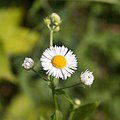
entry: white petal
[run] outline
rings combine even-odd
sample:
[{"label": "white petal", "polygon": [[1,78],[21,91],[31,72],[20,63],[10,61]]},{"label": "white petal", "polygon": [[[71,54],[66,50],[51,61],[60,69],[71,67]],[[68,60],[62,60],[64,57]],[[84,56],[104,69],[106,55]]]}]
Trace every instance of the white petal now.
[{"label": "white petal", "polygon": [[61,55],[65,56],[68,50],[68,49],[63,46],[61,48],[61,53],[60,51]]}]

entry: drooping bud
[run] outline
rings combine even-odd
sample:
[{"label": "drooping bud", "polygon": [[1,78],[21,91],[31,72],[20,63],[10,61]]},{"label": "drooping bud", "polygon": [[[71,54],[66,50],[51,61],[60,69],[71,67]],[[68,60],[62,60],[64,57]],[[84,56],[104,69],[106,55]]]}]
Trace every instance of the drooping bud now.
[{"label": "drooping bud", "polygon": [[93,76],[92,72],[91,72],[87,69],[86,71],[81,73],[80,78],[81,78],[81,82],[85,84],[86,85],[91,86],[92,85],[94,80],[94,76]]},{"label": "drooping bud", "polygon": [[26,57],[24,60],[23,64],[22,65],[23,68],[27,70],[29,70],[33,68],[34,67],[34,63],[33,59],[29,58]]}]

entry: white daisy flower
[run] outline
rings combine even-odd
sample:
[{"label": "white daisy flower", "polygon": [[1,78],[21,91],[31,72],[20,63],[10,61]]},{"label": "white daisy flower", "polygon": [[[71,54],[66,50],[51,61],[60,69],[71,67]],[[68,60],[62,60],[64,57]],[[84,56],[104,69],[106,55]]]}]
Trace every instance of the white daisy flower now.
[{"label": "white daisy flower", "polygon": [[75,56],[71,50],[68,51],[68,48],[64,47],[65,46],[59,47],[61,46],[54,46],[56,47],[51,47],[47,49],[43,52],[43,55],[42,55],[40,60],[43,68],[46,72],[47,70],[46,74],[51,75],[57,78],[67,79],[67,77],[71,77],[71,76],[77,68],[77,60]]},{"label": "white daisy flower", "polygon": [[94,72],[91,72],[87,69],[84,73],[82,72],[80,76],[82,83],[84,83],[84,84],[89,86],[92,85],[93,81],[94,81],[94,77],[92,73]]},{"label": "white daisy flower", "polygon": [[26,57],[24,60],[23,64],[22,65],[22,66],[24,69],[29,70],[34,67],[34,63],[33,59],[29,58]]}]

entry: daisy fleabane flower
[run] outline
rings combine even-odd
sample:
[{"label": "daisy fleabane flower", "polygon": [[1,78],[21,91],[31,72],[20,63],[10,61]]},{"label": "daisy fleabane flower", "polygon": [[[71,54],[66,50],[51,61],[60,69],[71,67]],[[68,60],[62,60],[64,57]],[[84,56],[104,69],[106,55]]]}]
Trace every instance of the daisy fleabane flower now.
[{"label": "daisy fleabane flower", "polygon": [[56,47],[51,46],[51,47],[45,50],[42,55],[40,60],[43,68],[46,72],[47,70],[46,74],[56,77],[56,78],[67,79],[67,77],[71,77],[72,73],[73,74],[77,68],[77,60],[75,56],[71,50],[67,50],[69,49],[63,46],[62,47],[58,46],[54,46]]},{"label": "daisy fleabane flower", "polygon": [[23,64],[22,65],[23,68],[27,70],[29,70],[33,68],[34,66],[34,62],[32,58],[30,58],[26,57],[24,60]]},{"label": "daisy fleabane flower", "polygon": [[94,77],[92,73],[94,72],[91,72],[87,69],[86,71],[81,73],[80,77],[83,84],[84,83],[86,85],[91,86],[94,80]]}]

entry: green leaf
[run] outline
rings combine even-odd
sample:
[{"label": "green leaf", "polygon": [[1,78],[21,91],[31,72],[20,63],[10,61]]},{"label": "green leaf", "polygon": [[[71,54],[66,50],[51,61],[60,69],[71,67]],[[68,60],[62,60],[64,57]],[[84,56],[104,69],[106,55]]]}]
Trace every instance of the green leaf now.
[{"label": "green leaf", "polygon": [[5,49],[8,55],[9,54],[19,54],[29,52],[33,47],[37,41],[39,36],[38,35],[36,32],[32,32],[28,29],[20,26],[22,20],[23,10],[19,8],[9,8],[7,9],[0,9],[0,18],[3,18],[1,19],[0,20],[0,42],[1,40],[4,44]]},{"label": "green leaf", "polygon": [[48,120],[50,116],[50,114],[53,110],[52,109],[49,105],[44,105],[46,104],[41,103],[41,105],[35,106],[32,100],[25,94],[21,94],[23,93],[20,94],[13,98],[10,104],[7,108],[4,119],[2,120],[19,120],[17,119],[26,120]]},{"label": "green leaf", "polygon": [[[1,17],[0,22],[0,37],[1,35],[5,36],[6,35],[6,32],[9,32],[7,31],[11,32],[11,28],[16,27],[14,26],[19,26],[22,20],[21,17],[22,19],[23,14],[23,10],[19,8],[15,8],[11,7],[12,8],[4,8],[0,9],[0,19]],[[7,33],[7,35],[8,34],[10,33]]]},{"label": "green leaf", "polygon": [[90,118],[90,116],[98,106],[100,103],[98,102],[94,102],[96,103],[90,103],[83,105],[76,109],[71,112],[71,115],[70,120],[86,120],[89,116]]},{"label": "green leaf", "polygon": [[63,116],[61,112],[62,111],[56,110],[56,112],[51,116],[52,120],[63,120]]},{"label": "green leaf", "polygon": [[9,56],[12,55],[17,55],[29,52],[32,50],[37,41],[39,36],[38,33],[31,31],[27,28],[20,26],[22,19],[23,14],[23,10],[19,8],[15,8],[11,7],[12,8],[4,8],[0,9],[0,43],[0,49],[3,49],[1,50],[0,51],[0,65],[1,63],[0,72],[0,81],[1,79],[3,80],[5,79],[10,81],[14,81],[15,79],[15,77],[13,73],[12,72],[10,64]]},{"label": "green leaf", "polygon": [[16,79],[15,78],[11,71],[10,65],[10,61],[9,63],[8,58],[6,54],[5,53],[5,49],[4,51],[3,45],[4,44],[0,43],[0,79],[3,79],[8,80],[12,82]]},{"label": "green leaf", "polygon": [[63,120],[63,118],[62,113],[58,110],[57,109],[55,115],[56,113],[56,120]]},{"label": "green leaf", "polygon": [[18,54],[16,55],[26,53],[30,51],[31,51],[38,39],[38,34],[34,32],[29,32],[31,31],[25,28],[17,27],[19,28],[14,29],[10,35],[8,36],[10,37],[4,37],[5,39],[4,38],[4,43],[5,49],[8,54],[13,54],[15,55]]},{"label": "green leaf", "polygon": [[[15,120],[19,118],[20,119],[22,119],[25,120],[23,119],[30,120],[28,119],[33,120],[33,117],[35,119],[36,119],[34,113],[34,109],[32,105],[32,104],[28,98],[29,97],[27,97],[24,95],[19,95],[14,98],[9,106],[8,108],[7,106],[7,109],[4,119],[11,120]],[[31,118],[32,118],[32,119],[30,119]]]}]

